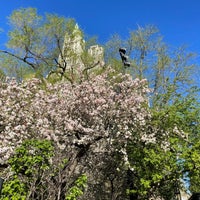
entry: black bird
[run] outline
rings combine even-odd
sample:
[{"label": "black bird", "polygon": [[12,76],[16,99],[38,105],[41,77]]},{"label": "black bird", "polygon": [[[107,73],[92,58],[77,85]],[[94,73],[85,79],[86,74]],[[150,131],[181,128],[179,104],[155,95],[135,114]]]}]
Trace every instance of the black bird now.
[{"label": "black bird", "polygon": [[126,54],[126,48],[119,48],[119,52],[123,52],[121,53]]},{"label": "black bird", "polygon": [[130,67],[130,62],[128,60],[128,56],[124,54],[126,54],[126,49],[124,48],[119,48],[119,52],[123,63],[124,65],[125,66]]}]

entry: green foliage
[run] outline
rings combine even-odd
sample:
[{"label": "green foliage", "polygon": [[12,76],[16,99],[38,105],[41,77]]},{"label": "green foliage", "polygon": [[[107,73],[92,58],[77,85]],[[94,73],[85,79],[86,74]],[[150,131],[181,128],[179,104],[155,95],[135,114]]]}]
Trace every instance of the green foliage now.
[{"label": "green foliage", "polygon": [[12,169],[17,175],[20,174],[27,176],[33,176],[41,170],[45,170],[49,168],[50,164],[50,159],[53,155],[53,147],[50,141],[42,140],[29,140],[24,142],[23,141],[22,145],[15,150],[15,154],[9,159],[9,163]]},{"label": "green foliage", "polygon": [[200,144],[199,140],[190,144],[187,151],[183,154],[183,158],[185,162],[184,161],[184,165],[185,171],[189,174],[187,174],[189,178],[190,186],[189,188],[191,192],[199,192],[200,190],[200,179],[199,181],[200,173]]},{"label": "green foliage", "polygon": [[75,181],[74,186],[71,187],[67,193],[66,198],[64,199],[69,200],[75,200],[82,195],[83,195],[83,192],[86,186],[87,180],[87,176],[84,174],[82,175]]},{"label": "green foliage", "polygon": [[0,69],[0,81],[3,82],[6,80],[6,76],[4,72],[2,72],[4,71]]},{"label": "green foliage", "polygon": [[[199,109],[199,104],[196,96],[197,92],[196,83],[192,82],[194,74],[193,73],[196,68],[194,62],[195,54],[187,52],[186,48],[182,47],[172,50],[163,41],[157,29],[152,26],[147,26],[143,28],[138,26],[138,30],[130,31],[130,36],[127,40],[123,40],[119,37],[114,37],[107,43],[106,54],[111,64],[116,63],[120,60],[118,53],[114,51],[122,45],[127,48],[127,53],[131,62],[131,67],[125,71],[131,74],[135,77],[143,78],[147,78],[150,88],[152,88],[152,92],[149,97],[151,110],[151,119],[146,127],[146,132],[153,133],[157,128],[156,139],[156,146],[150,146],[140,141],[129,146],[129,155],[134,172],[133,183],[133,188],[128,190],[129,194],[133,193],[144,199],[148,197],[154,189],[154,193],[166,199],[173,198],[174,192],[174,183],[176,180],[180,181],[186,177],[190,179],[190,191],[198,191],[198,175],[199,168],[194,167],[194,162],[198,166],[199,162],[197,158],[199,154],[197,141],[199,140],[199,118],[200,114]],[[183,186],[180,182],[178,186],[180,190]],[[154,130],[148,129],[148,127],[154,127]],[[117,63],[113,68],[116,69]]]},{"label": "green foliage", "polygon": [[125,47],[127,50],[127,54],[131,63],[131,66],[125,70],[122,70],[120,72],[126,71],[126,73],[130,73],[134,78],[146,78],[152,91],[150,98],[150,102],[153,107],[159,109],[163,107],[164,105],[172,103],[177,98],[181,95],[190,93],[189,88],[196,84],[193,80],[194,80],[195,69],[198,74],[197,66],[195,65],[196,59],[195,61],[196,55],[190,52],[183,46],[174,49],[164,42],[161,35],[156,27],[151,25],[148,25],[144,27],[139,27],[135,30],[131,30],[128,38],[124,39],[117,35],[112,36],[110,40],[105,44],[105,60],[115,69],[119,72],[119,68],[120,64],[122,69],[122,65],[118,50],[121,47]]},{"label": "green foliage", "polygon": [[33,8],[21,8],[13,12],[9,18],[9,23],[11,26],[11,30],[9,33],[9,40],[7,44],[9,51],[0,50],[1,54],[7,57],[1,60],[1,66],[8,70],[6,75],[14,75],[9,71],[17,73],[22,72],[22,78],[24,78],[23,74],[25,73],[25,77],[27,77],[26,69],[32,69],[31,75],[34,71],[36,77],[46,76],[51,70],[55,70],[57,67],[57,60],[60,54],[62,54],[62,49],[65,35],[67,33],[71,34],[74,28],[75,24],[75,20],[57,16],[57,15],[47,13],[45,17],[37,14],[37,9]]},{"label": "green foliage", "polygon": [[35,30],[38,25],[39,25],[41,18],[42,17],[37,14],[37,10],[34,8],[22,8],[18,10],[15,10],[9,18],[10,25],[14,27],[13,31],[10,31],[9,34],[10,39],[8,43],[8,47],[11,48],[24,48],[26,45],[27,47],[27,48],[33,45],[34,45],[35,42],[37,42],[37,33]]},{"label": "green foliage", "polygon": [[22,82],[22,80],[28,79],[31,75],[34,76],[34,70],[31,68],[27,67],[27,65],[26,65],[15,58],[11,58],[10,56],[6,55],[1,55],[0,61],[0,65],[1,65],[4,72],[4,77],[8,76],[9,77],[15,77],[18,82]]},{"label": "green foliage", "polygon": [[26,185],[19,180],[17,176],[14,176],[12,179],[4,183],[3,187],[2,194],[0,197],[1,200],[25,200],[26,198],[27,193],[27,189]]},{"label": "green foliage", "polygon": [[[4,186],[2,192],[1,199],[4,200],[10,199],[13,200],[21,200],[26,199],[26,197],[31,191],[31,184],[34,183],[35,179],[36,179],[38,183],[44,171],[48,170],[51,164],[50,161],[53,155],[53,149],[54,149],[50,141],[44,140],[38,140],[32,139],[34,140],[29,140],[25,141],[17,148],[16,149],[14,155],[10,158],[8,162],[10,166],[13,173],[13,176],[9,179],[5,181]],[[37,188],[37,184],[35,187]]]},{"label": "green foliage", "polygon": [[169,187],[173,188],[173,183],[176,178],[177,174],[176,174],[178,167],[176,163],[176,155],[171,152],[170,150],[166,150],[162,148],[157,144],[153,144],[151,143],[147,144],[143,143],[129,144],[129,155],[131,162],[131,167],[134,169],[132,177],[133,181],[133,186],[127,190],[127,194],[136,194],[143,199],[147,199],[151,195],[152,189],[154,192],[154,194],[163,195],[158,193],[167,182]]},{"label": "green foliage", "polygon": [[[2,191],[1,200],[12,200],[39,199],[50,199],[49,195],[50,191],[48,191],[48,184],[52,184],[46,181],[50,181],[50,177],[54,177],[53,181],[56,181],[56,174],[60,173],[67,163],[67,159],[63,159],[62,163],[56,163],[55,168],[53,168],[53,163],[52,165],[51,160],[54,154],[54,148],[51,142],[47,140],[39,140],[33,139],[22,142],[21,146],[17,147],[14,154],[9,160],[9,164],[12,171],[12,175],[9,179],[4,182],[3,190]],[[76,198],[82,195],[86,186],[87,178],[85,174],[83,174],[74,182],[74,186],[70,187],[68,191],[65,198],[67,200],[76,200]],[[43,179],[47,176],[45,180]]]},{"label": "green foliage", "polygon": [[[152,116],[150,120],[146,125],[147,130],[144,132],[149,132],[150,134],[156,130],[156,141],[150,142],[143,142],[139,141],[136,143],[130,143],[128,147],[128,153],[130,160],[131,167],[134,169],[132,178],[133,182],[133,186],[127,190],[128,194],[137,194],[140,198],[145,199],[149,198],[153,189],[155,195],[160,196],[166,200],[170,200],[174,198],[176,187],[180,190],[185,190],[185,185],[183,184],[183,180],[190,184],[190,191],[195,192],[199,191],[199,184],[200,186],[199,177],[200,156],[199,137],[200,129],[199,125],[200,109],[199,103],[195,97],[196,91],[191,91],[189,95],[176,98],[172,104],[165,104],[161,109],[151,108],[151,114]],[[155,130],[147,129],[153,126]]]}]

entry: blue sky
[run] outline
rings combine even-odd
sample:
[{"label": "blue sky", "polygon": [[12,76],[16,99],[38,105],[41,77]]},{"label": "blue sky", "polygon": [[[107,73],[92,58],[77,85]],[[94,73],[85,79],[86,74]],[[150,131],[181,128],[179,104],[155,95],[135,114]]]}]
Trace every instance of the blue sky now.
[{"label": "blue sky", "polygon": [[6,36],[8,29],[8,22],[7,17],[11,14],[13,10],[23,7],[34,7],[38,9],[39,14],[43,14],[46,12],[51,13],[55,13],[62,16],[75,18],[86,34],[98,36],[100,42],[104,42],[109,39],[110,36],[115,33],[119,33],[122,37],[126,37],[130,30],[136,29],[138,25],[143,26],[151,24],[157,26],[163,36],[165,42],[173,46],[179,46],[183,44],[188,45],[190,51],[194,51],[200,54],[200,0],[0,0],[0,28],[4,28],[4,32],[0,34],[0,49],[4,48],[3,45],[6,41]]},{"label": "blue sky", "polygon": [[[0,35],[0,49],[6,48],[4,45],[7,40],[6,35],[9,29],[7,17],[15,10],[24,7],[33,7],[38,9],[39,14],[50,13],[55,13],[62,16],[75,18],[79,25],[84,31],[86,33],[92,36],[94,35],[98,36],[100,42],[104,42],[108,40],[112,34],[118,33],[123,37],[128,36],[130,30],[135,30],[138,25],[143,26],[151,24],[156,26],[164,37],[164,41],[172,46],[177,47],[183,44],[188,45],[189,50],[197,53],[199,58],[200,58],[200,0],[0,0],[0,28],[5,29]],[[199,59],[199,66],[200,64],[200,59]]]}]

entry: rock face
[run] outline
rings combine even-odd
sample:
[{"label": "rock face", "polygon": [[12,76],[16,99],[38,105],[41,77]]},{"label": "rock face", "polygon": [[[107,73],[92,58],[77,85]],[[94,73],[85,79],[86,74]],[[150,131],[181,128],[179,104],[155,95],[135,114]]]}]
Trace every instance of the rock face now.
[{"label": "rock face", "polygon": [[62,51],[62,52],[59,56],[58,62],[62,64],[62,62],[65,62],[67,66],[66,68],[69,70],[73,67],[74,70],[79,70],[77,71],[83,70],[87,67],[85,62],[84,59],[84,53],[85,51],[87,53],[90,58],[90,66],[95,65],[102,66],[105,64],[104,61],[104,49],[98,45],[94,45],[89,48],[88,51],[86,51],[85,44],[81,30],[80,31],[79,27],[77,23],[74,28],[74,31],[69,36],[68,32],[65,37],[63,46]]},{"label": "rock face", "polygon": [[74,28],[74,31],[69,36],[68,32],[65,36],[64,42],[61,54],[59,55],[58,62],[62,64],[62,62],[66,62],[67,64],[67,68],[69,68],[72,66],[77,67],[75,66],[79,66],[79,68],[84,68],[83,63],[81,59],[81,56],[84,50],[85,46],[85,42],[82,37],[82,33],[77,24],[76,24]]},{"label": "rock face", "polygon": [[90,47],[88,51],[88,52],[94,59],[94,63],[96,63],[94,64],[99,63],[98,65],[100,66],[104,66],[105,65],[104,58],[104,51],[103,47],[101,47],[98,45],[94,45]]}]

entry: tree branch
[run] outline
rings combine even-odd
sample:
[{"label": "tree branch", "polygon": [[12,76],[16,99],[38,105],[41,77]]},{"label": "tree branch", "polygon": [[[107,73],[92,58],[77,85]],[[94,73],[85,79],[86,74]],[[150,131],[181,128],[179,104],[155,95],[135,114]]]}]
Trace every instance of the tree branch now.
[{"label": "tree branch", "polygon": [[22,61],[27,64],[31,66],[35,71],[36,69],[36,68],[35,64],[32,63],[28,61],[27,60],[28,57],[26,56],[23,58],[19,56],[5,50],[0,50],[0,53],[8,54],[9,55],[18,59],[18,60]]}]

